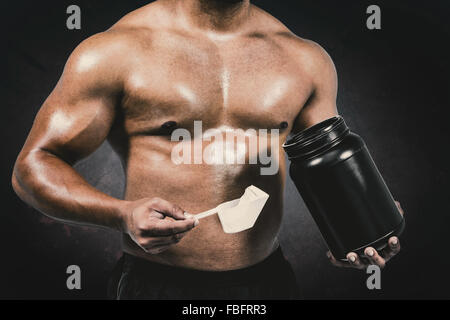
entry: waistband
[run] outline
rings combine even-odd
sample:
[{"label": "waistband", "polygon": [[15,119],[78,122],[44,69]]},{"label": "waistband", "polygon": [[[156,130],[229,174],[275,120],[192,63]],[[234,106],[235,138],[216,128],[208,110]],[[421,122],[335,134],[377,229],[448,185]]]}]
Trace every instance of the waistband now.
[{"label": "waistband", "polygon": [[166,265],[154,262],[125,253],[123,256],[123,272],[136,273],[142,279],[148,276],[152,278],[157,277],[169,277],[170,280],[188,282],[194,282],[200,279],[204,283],[210,281],[211,283],[234,282],[247,282],[253,279],[260,279],[269,276],[274,272],[283,272],[283,268],[290,267],[282,252],[281,248],[279,247],[262,261],[256,264],[244,268],[222,271],[207,271]]}]

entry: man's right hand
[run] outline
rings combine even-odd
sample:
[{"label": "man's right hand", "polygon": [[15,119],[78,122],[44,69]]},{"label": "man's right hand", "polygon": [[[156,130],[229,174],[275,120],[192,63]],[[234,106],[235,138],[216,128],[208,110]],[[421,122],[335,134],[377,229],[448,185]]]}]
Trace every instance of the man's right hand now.
[{"label": "man's right hand", "polygon": [[124,232],[128,234],[134,242],[140,246],[146,252],[152,254],[157,254],[167,250],[170,246],[179,242],[186,234],[189,231],[198,225],[198,220],[192,217],[186,218],[183,211],[180,207],[160,198],[146,198],[139,200],[130,202],[125,206],[124,213]]}]

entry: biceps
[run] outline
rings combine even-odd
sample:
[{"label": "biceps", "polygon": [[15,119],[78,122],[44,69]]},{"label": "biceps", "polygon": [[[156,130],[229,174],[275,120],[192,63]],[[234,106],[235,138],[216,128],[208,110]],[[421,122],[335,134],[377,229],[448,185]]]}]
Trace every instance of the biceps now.
[{"label": "biceps", "polygon": [[338,83],[336,69],[331,58],[324,49],[317,45],[313,45],[311,63],[309,71],[311,76],[312,86],[313,89],[309,98],[299,113],[294,126],[294,130],[302,130],[329,118],[337,115],[337,110],[336,103]]},{"label": "biceps", "polygon": [[72,103],[58,99],[58,97],[50,96],[48,100],[43,105],[36,118],[24,148],[25,152],[38,149],[47,151],[57,156],[70,163],[76,162],[94,151],[106,138],[108,134],[114,118],[114,107],[107,99],[97,98],[85,99]]},{"label": "biceps", "polygon": [[313,94],[308,101],[303,107],[296,119],[293,130],[294,133],[305,129],[318,123],[322,121],[330,118],[338,114],[336,104],[336,98],[334,94],[328,95],[320,96]]}]

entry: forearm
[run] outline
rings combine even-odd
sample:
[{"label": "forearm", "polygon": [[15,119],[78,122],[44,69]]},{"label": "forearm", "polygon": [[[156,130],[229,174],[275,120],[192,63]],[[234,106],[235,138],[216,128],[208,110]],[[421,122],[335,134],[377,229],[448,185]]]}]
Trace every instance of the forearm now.
[{"label": "forearm", "polygon": [[43,150],[37,150],[20,157],[17,161],[14,170],[12,181],[14,189],[21,199],[46,215],[59,220],[84,225],[92,225],[110,228],[123,232],[123,212],[127,202],[106,195],[90,185],[66,162],[55,155]]}]

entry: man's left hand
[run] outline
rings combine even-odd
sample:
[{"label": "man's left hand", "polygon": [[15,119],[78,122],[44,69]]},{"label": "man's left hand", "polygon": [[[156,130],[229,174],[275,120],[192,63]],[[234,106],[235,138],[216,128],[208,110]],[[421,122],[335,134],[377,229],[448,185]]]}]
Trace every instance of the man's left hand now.
[{"label": "man's left hand", "polygon": [[[355,252],[351,252],[346,255],[347,261],[342,261],[336,260],[329,250],[327,253],[327,256],[332,264],[338,267],[343,267],[359,269],[366,269],[370,265],[378,265],[381,269],[385,267],[386,263],[400,251],[400,241],[396,236],[392,236],[394,237],[389,238],[387,246],[383,249],[378,252],[375,248],[371,247],[367,247],[364,251],[364,255],[358,256]],[[404,212],[400,204],[397,200],[396,204],[403,217]]]}]

